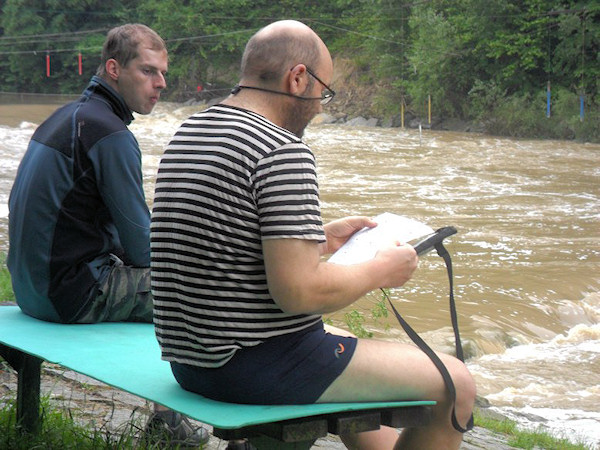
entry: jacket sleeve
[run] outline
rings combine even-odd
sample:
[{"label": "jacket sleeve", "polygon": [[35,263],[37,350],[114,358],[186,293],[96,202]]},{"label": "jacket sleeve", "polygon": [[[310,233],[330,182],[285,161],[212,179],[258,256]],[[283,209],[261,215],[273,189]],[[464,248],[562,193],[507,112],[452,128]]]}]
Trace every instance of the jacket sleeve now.
[{"label": "jacket sleeve", "polygon": [[150,267],[150,213],[144,196],[141,163],[141,154],[137,140],[130,131],[125,130],[110,135],[100,140],[89,150],[88,155],[94,167],[98,188],[103,199],[110,212],[118,233],[120,241],[125,253],[125,261],[129,264],[139,267]]}]

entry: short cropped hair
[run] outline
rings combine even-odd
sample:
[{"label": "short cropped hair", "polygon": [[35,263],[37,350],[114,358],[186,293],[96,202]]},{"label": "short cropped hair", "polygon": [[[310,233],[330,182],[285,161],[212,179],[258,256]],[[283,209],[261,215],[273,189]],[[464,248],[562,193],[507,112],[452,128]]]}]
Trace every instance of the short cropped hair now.
[{"label": "short cropped hair", "polygon": [[319,39],[316,35],[300,34],[285,30],[275,35],[262,36],[259,30],[247,43],[242,59],[241,67],[242,77],[256,80],[266,84],[274,83],[281,79],[295,64],[304,64],[310,68],[319,65],[321,54]]},{"label": "short cropped hair", "polygon": [[142,24],[127,24],[111,29],[108,33],[102,49],[101,59],[101,63],[97,70],[96,76],[104,76],[106,73],[106,62],[110,59],[115,59],[121,66],[126,67],[130,61],[137,57],[139,45],[144,41],[149,43],[150,47],[154,50],[166,50],[166,45],[163,39],[153,30],[147,26]]}]

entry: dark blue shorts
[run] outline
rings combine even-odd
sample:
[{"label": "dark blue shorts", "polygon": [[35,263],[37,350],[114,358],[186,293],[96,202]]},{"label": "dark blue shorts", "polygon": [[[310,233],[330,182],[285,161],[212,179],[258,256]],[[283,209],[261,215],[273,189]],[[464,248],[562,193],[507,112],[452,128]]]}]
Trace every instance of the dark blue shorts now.
[{"label": "dark blue shorts", "polygon": [[315,403],[322,394],[344,370],[348,364],[356,348],[357,338],[336,336],[325,332],[321,322],[298,333],[271,338],[259,345],[238,350],[233,358],[221,368],[204,368],[172,362],[172,370],[178,383],[185,389],[215,400],[232,403],[251,404],[304,404]]}]

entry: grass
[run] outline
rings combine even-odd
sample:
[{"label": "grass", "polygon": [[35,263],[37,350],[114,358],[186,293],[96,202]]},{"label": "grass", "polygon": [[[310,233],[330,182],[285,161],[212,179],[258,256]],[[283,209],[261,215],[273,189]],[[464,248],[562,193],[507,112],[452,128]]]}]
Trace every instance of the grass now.
[{"label": "grass", "polygon": [[557,438],[542,430],[532,431],[519,429],[517,422],[506,419],[500,420],[486,416],[475,410],[475,425],[500,434],[506,436],[506,443],[512,447],[530,450],[537,449],[560,450],[587,450],[588,448],[584,443],[574,443],[566,439]]},{"label": "grass", "polygon": [[137,446],[133,423],[121,433],[110,432],[106,429],[83,425],[77,423],[71,411],[50,407],[48,398],[42,398],[42,428],[37,435],[21,432],[16,425],[16,400],[6,401],[0,409],[0,449],[22,450],[37,449],[64,450],[62,449],[85,450],[151,448]]},{"label": "grass", "polygon": [[12,287],[10,275],[6,265],[6,253],[0,253],[0,302],[14,301],[15,299]]},{"label": "grass", "polygon": [[[49,396],[43,396],[41,400],[41,408],[42,426],[38,434],[31,434],[20,430],[16,423],[16,399],[3,397],[0,401],[0,449],[21,450],[43,449],[58,450],[158,450],[165,448],[180,448],[178,446],[155,442],[140,437],[140,432],[143,428],[146,420],[144,415],[134,417],[135,409],[131,413],[130,419],[115,429],[109,429],[107,422],[99,424],[94,420],[87,422],[82,411],[64,406],[62,408],[54,397],[51,402]],[[0,362],[0,373],[2,370],[2,362]]]}]

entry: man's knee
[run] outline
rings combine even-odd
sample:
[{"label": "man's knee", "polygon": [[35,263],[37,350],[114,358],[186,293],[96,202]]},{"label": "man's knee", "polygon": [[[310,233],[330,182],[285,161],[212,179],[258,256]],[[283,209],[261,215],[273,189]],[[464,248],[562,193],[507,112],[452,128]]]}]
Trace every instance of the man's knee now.
[{"label": "man's knee", "polygon": [[453,382],[456,390],[456,405],[455,405],[458,418],[468,420],[473,409],[477,391],[475,380],[464,363],[458,360],[456,360],[455,366],[452,375]]}]

